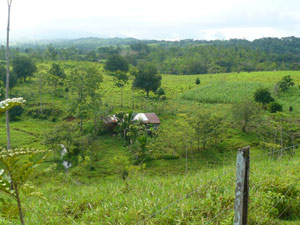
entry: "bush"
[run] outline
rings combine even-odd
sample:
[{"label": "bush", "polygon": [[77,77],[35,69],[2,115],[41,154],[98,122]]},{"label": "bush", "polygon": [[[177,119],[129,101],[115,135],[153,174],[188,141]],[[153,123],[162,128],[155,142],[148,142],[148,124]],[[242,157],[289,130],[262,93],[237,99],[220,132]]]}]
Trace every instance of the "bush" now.
[{"label": "bush", "polygon": [[200,84],[200,79],[198,77],[195,82],[197,86],[198,85]]},{"label": "bush", "polygon": [[159,97],[163,95],[165,95],[165,93],[164,89],[160,87],[160,89],[159,87],[156,91],[156,93],[158,96]]},{"label": "bush", "polygon": [[19,119],[19,115],[20,117],[24,111],[24,108],[21,106],[17,106],[9,110],[9,117],[11,121],[15,121]]},{"label": "bush", "polygon": [[28,111],[28,116],[32,117],[33,118],[42,119],[47,120],[48,119],[52,121],[57,121],[57,118],[63,114],[63,111],[59,109],[53,108],[43,108],[42,110],[42,114],[39,108],[34,108],[36,109],[30,109],[32,110]]},{"label": "bush", "polygon": [[283,108],[284,107],[280,104],[276,102],[272,102],[270,103],[268,108],[271,113],[281,112]]}]

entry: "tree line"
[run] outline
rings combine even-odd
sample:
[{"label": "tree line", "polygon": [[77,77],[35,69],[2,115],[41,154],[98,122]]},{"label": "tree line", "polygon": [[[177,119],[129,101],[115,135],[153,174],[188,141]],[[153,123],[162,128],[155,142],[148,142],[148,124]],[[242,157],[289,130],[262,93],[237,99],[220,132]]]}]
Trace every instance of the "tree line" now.
[{"label": "tree line", "polygon": [[[14,47],[11,51],[12,57],[19,53],[24,53],[33,58],[49,60],[75,60],[80,61],[103,62],[113,55],[122,55],[128,63],[135,66],[142,62],[150,62],[154,64],[161,73],[170,74],[199,74],[229,72],[287,70],[300,70],[300,38],[292,37],[284,38],[264,38],[255,40],[252,42],[240,39],[233,39],[226,41],[222,41],[218,40],[214,41],[182,40],[173,42],[169,41],[143,41],[135,39],[96,39],[81,39],[68,41],[49,44],[25,44]],[[3,46],[0,49],[0,60],[5,60],[5,50]]]}]

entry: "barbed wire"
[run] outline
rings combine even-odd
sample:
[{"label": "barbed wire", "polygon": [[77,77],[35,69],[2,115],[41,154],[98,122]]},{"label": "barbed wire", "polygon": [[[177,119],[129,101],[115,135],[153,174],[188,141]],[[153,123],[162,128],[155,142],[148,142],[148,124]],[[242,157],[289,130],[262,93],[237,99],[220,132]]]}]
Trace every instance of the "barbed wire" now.
[{"label": "barbed wire", "polygon": [[[269,213],[281,202],[281,198],[280,200],[278,200],[268,212],[266,215],[266,216],[263,217],[257,224],[257,225],[261,224],[262,220],[266,218]],[[292,188],[293,187],[297,184],[300,179],[300,176],[296,181],[296,183],[295,183],[288,188],[288,189],[283,196],[286,196]]]},{"label": "barbed wire", "polygon": [[[264,178],[263,182],[260,183],[253,186],[254,187],[249,188],[249,193],[253,192],[251,191],[256,191],[258,188],[259,187],[274,179],[274,177],[272,177],[266,180]],[[279,172],[282,174],[286,173],[290,170],[288,169],[286,170],[283,171],[285,172]],[[295,165],[295,163],[292,164]]]},{"label": "barbed wire", "polygon": [[[300,146],[300,144],[296,144],[296,145],[289,146],[284,148],[279,149],[275,151],[261,154],[260,155],[256,155],[250,158],[252,159],[261,158],[259,157],[265,156],[272,155],[272,154],[280,152],[290,150],[288,149],[294,148]],[[299,149],[294,149],[295,151]]]},{"label": "barbed wire", "polygon": [[210,220],[204,223],[207,224],[208,224],[212,222],[213,221],[223,213],[228,210],[232,207],[234,207],[234,201],[233,204],[230,204],[225,208],[218,213],[217,214],[217,215]]},{"label": "barbed wire", "polygon": [[231,172],[232,168],[225,173],[221,174],[207,183],[203,185],[202,186],[195,189],[189,193],[180,198],[175,201],[172,202],[166,206],[152,214],[148,217],[142,221],[137,223],[136,224],[136,225],[140,225],[143,224],[150,219],[163,212],[172,206],[181,201],[185,199],[191,195],[195,193],[200,191],[200,188],[204,189],[207,186],[213,183],[222,177],[227,175]]},{"label": "barbed wire", "polygon": [[[166,206],[152,214],[142,221],[137,223],[136,224],[136,225],[140,225],[145,223],[146,222],[150,219],[163,212],[172,206],[185,199],[195,193],[200,191],[200,190],[213,183],[222,177],[228,175],[230,171],[231,173],[232,168],[230,168],[225,174],[223,173],[218,176],[207,183],[203,185],[202,185],[180,198],[172,202]],[[263,156],[266,156],[280,152],[286,151],[292,148],[295,150],[295,151],[300,149],[294,149],[295,148],[299,146],[300,146],[300,144],[295,144],[297,145],[294,145],[279,149],[275,151],[271,152],[265,153],[251,157],[251,160],[259,158]],[[213,218],[206,222],[204,223],[206,224],[210,223],[213,221],[222,214],[228,210],[234,205],[232,203],[225,208],[216,214]],[[266,181],[263,182],[258,185],[256,185],[248,191],[252,190],[273,179],[274,178],[271,178]],[[268,215],[272,209],[276,207],[279,203],[279,201],[269,210]],[[291,189],[296,183],[290,187],[284,195],[285,196]],[[259,221],[261,222],[265,217],[264,217]],[[300,178],[296,180],[299,182]],[[287,210],[288,206],[285,210]]]},{"label": "barbed wire", "polygon": [[282,211],[278,217],[279,219],[283,214],[292,204],[293,203],[289,203],[289,205]]}]

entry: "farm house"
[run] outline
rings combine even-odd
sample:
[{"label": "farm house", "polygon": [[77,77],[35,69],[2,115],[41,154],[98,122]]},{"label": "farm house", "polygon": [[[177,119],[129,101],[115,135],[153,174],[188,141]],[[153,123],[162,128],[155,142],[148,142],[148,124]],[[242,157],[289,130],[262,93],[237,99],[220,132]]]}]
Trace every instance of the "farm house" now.
[{"label": "farm house", "polygon": [[[140,121],[143,125],[144,123],[147,127],[151,126],[155,129],[157,129],[159,127],[160,123],[160,121],[158,117],[155,113],[138,113],[134,116],[133,120],[136,121]],[[116,127],[118,123],[118,119],[116,115],[112,115],[102,119],[105,125],[108,130],[112,130]]]},{"label": "farm house", "polygon": [[160,123],[160,121],[158,117],[155,113],[140,113],[136,114],[133,120],[138,120],[142,123],[146,125],[152,125],[154,129],[157,129],[159,127]]}]

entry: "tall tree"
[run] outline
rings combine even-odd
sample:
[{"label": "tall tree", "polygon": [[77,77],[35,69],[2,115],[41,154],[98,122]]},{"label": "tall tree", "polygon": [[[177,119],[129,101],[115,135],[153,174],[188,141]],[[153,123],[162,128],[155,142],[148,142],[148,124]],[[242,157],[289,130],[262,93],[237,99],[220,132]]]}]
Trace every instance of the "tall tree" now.
[{"label": "tall tree", "polygon": [[26,82],[26,78],[33,75],[37,70],[36,66],[32,59],[32,58],[29,57],[25,55],[18,55],[13,59],[12,63],[13,67],[13,71],[17,74],[19,78],[23,78],[24,80],[24,82]]},{"label": "tall tree", "polygon": [[160,87],[161,83],[161,75],[159,75],[157,70],[155,66],[153,64],[149,63],[143,63],[139,65],[138,72],[133,83],[133,87],[145,90],[147,94],[147,98],[149,96],[149,92],[152,91],[154,92]]},{"label": "tall tree", "polygon": [[210,113],[200,112],[202,113],[198,113],[198,115],[189,121],[194,130],[195,136],[197,140],[197,147],[199,152],[200,150],[200,141],[202,144],[202,149],[205,150],[208,143],[211,142],[217,143],[220,136],[224,131],[223,129],[224,119],[218,116],[209,114]]},{"label": "tall tree", "polygon": [[[17,74],[16,74],[12,71],[10,71],[9,76],[9,87],[10,91],[15,85],[16,87],[17,81],[18,79]],[[2,84],[6,84],[6,69],[4,65],[0,65],[0,80],[4,83]],[[5,97],[5,96],[6,95],[2,96]]]},{"label": "tall tree", "polygon": [[247,99],[242,102],[234,104],[232,107],[232,116],[235,123],[239,126],[240,126],[243,132],[246,132],[250,125],[256,122],[260,115],[260,111],[256,104],[253,102]]},{"label": "tall tree", "polygon": [[[9,97],[9,77],[10,79],[9,70],[10,65],[9,62],[9,43],[10,25],[10,14],[12,2],[12,0],[7,0],[8,8],[8,15],[7,30],[7,34],[6,51],[6,94],[5,96],[7,100]],[[6,121],[7,139],[7,150],[9,150],[11,148],[10,135],[9,116],[9,112],[7,111],[6,111]],[[24,224],[24,220],[23,223],[21,220],[22,224]]]},{"label": "tall tree", "polygon": [[100,97],[96,93],[99,88],[99,86],[102,81],[102,75],[98,68],[94,66],[86,66],[80,65],[72,71],[68,77],[67,84],[72,94],[71,98],[71,102],[70,112],[76,115],[80,118],[80,127],[81,133],[83,130],[83,118],[87,116],[88,112],[90,109],[89,102],[93,102],[94,99]]},{"label": "tall tree", "polygon": [[105,65],[105,69],[110,71],[114,72],[119,70],[124,72],[128,72],[129,68],[128,63],[124,57],[120,55],[114,54],[116,55],[112,55],[109,57],[108,58]]},{"label": "tall tree", "polygon": [[129,79],[127,74],[126,73],[119,70],[117,70],[115,75],[116,79],[115,78],[116,82],[115,80],[116,83],[115,83],[117,87],[121,88],[121,109],[123,106],[123,88],[126,84],[128,82],[128,78]]},{"label": "tall tree", "polygon": [[49,71],[49,74],[59,77],[59,78],[64,79],[66,76],[65,72],[61,66],[59,64],[53,63]]}]

